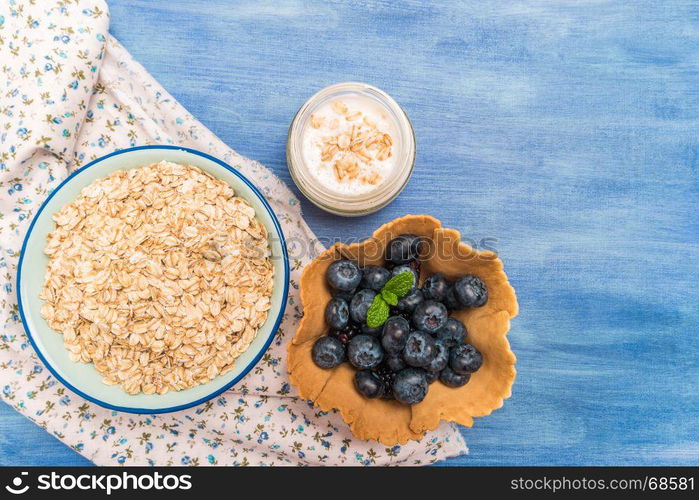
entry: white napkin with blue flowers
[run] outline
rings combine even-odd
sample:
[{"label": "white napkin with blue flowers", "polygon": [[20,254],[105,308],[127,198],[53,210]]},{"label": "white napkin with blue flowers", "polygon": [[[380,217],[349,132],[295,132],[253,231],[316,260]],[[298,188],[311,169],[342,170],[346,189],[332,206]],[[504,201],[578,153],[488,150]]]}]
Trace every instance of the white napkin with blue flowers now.
[{"label": "white napkin with blue flowers", "polygon": [[[389,448],[375,442],[356,440],[338,414],[321,412],[296,397],[288,382],[285,361],[285,344],[292,337],[301,312],[297,289],[292,285],[286,315],[267,357],[235,387],[207,403],[180,412],[158,415],[135,415],[106,410],[72,393],[53,377],[34,354],[22,328],[14,289],[19,252],[27,225],[47,195],[75,168],[117,149],[146,144],[174,144],[204,151],[239,169],[262,191],[281,221],[289,241],[313,241],[315,237],[302,218],[297,198],[266,168],[235,153],[181,107],[108,32],[109,18],[107,7],[102,0],[43,1],[7,0],[0,4],[0,67],[5,83],[0,93],[0,342],[0,368],[3,400],[89,459],[100,465],[249,465],[352,465],[427,464],[468,451],[456,425],[444,424],[420,442]],[[308,256],[292,263],[292,283],[296,283]]]}]

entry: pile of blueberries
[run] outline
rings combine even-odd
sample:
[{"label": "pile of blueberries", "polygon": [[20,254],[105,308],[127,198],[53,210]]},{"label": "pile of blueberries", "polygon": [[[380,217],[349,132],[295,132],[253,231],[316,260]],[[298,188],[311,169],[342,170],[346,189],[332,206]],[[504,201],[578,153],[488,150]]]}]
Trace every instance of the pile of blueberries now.
[{"label": "pile of blueberries", "polygon": [[[420,237],[410,234],[402,234],[391,240],[387,248],[385,266],[366,266],[361,268],[352,260],[339,260],[332,263],[327,270],[326,277],[334,295],[326,306],[325,317],[329,327],[327,335],[319,337],[312,348],[312,358],[319,367],[329,369],[347,360],[356,369],[355,388],[366,398],[394,399],[409,406],[425,399],[429,385],[437,380],[450,387],[460,387],[468,382],[472,373],[479,369],[483,361],[482,354],[473,346],[464,342],[468,333],[463,323],[448,315],[451,310],[483,306],[487,302],[488,294],[485,284],[474,275],[466,275],[453,282],[448,282],[440,272],[425,278],[421,288],[417,286],[420,267],[420,257],[424,242]],[[390,315],[381,328],[371,328],[366,324],[367,313],[375,297],[390,278],[407,270],[414,274],[413,287],[390,310]]]}]

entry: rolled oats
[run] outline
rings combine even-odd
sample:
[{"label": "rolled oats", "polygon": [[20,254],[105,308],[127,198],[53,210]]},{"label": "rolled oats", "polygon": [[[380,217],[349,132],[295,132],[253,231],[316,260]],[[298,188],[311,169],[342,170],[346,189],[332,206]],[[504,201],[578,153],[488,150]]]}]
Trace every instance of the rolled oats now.
[{"label": "rolled oats", "polygon": [[64,345],[74,362],[93,363],[106,385],[119,385],[128,393],[162,394],[203,384],[232,369],[236,358],[250,346],[271,305],[273,274],[266,229],[255,217],[255,210],[227,184],[192,166],[162,162],[145,167],[115,172],[86,186],[77,198],[53,216],[57,228],[48,236],[45,252],[50,258],[40,297],[45,301],[40,312],[53,330],[63,334]]},{"label": "rolled oats", "polygon": [[[351,128],[332,135],[322,136],[320,143],[320,159],[322,163],[328,162],[331,166],[337,181],[342,182],[358,179],[363,183],[371,185],[378,185],[382,179],[382,175],[374,167],[375,161],[382,162],[392,157],[393,139],[391,135],[378,129],[377,123],[357,110],[350,112],[348,107],[343,101],[333,101],[331,105],[332,111],[336,114],[344,117],[346,121],[351,122],[357,121],[362,118],[361,122],[353,124]],[[311,127],[319,130],[324,125],[326,117],[313,114],[311,118]],[[332,130],[337,128],[331,120],[329,127]],[[332,119],[337,122],[337,117]]]}]

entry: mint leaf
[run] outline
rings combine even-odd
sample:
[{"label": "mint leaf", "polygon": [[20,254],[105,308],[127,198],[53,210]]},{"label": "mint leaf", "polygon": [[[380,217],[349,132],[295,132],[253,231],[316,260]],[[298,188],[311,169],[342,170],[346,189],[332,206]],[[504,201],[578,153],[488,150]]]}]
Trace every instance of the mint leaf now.
[{"label": "mint leaf", "polygon": [[395,293],[385,289],[381,290],[381,295],[385,301],[387,303],[391,306],[396,306],[398,302],[398,298]]},{"label": "mint leaf", "polygon": [[413,272],[409,271],[404,271],[391,278],[383,287],[382,291],[388,291],[400,298],[406,295],[413,285],[415,280]]},{"label": "mint leaf", "polygon": [[369,328],[377,328],[384,324],[388,318],[389,314],[389,305],[394,306],[398,304],[398,299],[406,295],[413,285],[415,280],[413,272],[409,271],[405,271],[393,277],[385,284],[380,293],[376,295],[367,313],[367,317],[366,321]]},{"label": "mint leaf", "polygon": [[367,326],[370,328],[376,328],[383,325],[388,318],[389,314],[389,306],[383,298],[381,294],[377,294],[374,299],[367,313]]}]

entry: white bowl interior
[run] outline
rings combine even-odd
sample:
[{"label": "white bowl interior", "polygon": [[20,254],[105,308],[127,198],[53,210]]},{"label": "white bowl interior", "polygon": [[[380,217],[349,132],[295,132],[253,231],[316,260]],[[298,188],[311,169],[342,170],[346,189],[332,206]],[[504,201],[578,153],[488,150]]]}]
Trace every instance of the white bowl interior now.
[{"label": "white bowl interior", "polygon": [[[284,240],[274,216],[254,190],[238,175],[215,161],[192,151],[156,147],[130,150],[104,158],[76,174],[56,190],[34,222],[24,248],[20,269],[19,293],[24,324],[39,354],[55,375],[77,392],[99,404],[124,411],[141,412],[174,411],[209,399],[248,372],[266,349],[274,335],[285,306],[288,280],[288,263],[284,249]],[[205,384],[177,392],[170,392],[163,395],[127,394],[118,386],[109,386],[103,383],[93,364],[76,363],[71,361],[63,344],[63,336],[50,329],[40,312],[43,301],[39,297],[49,259],[43,252],[47,236],[56,227],[51,216],[77,197],[81,189],[95,180],[106,176],[115,170],[137,168],[163,160],[193,165],[230,184],[236,192],[254,207],[258,220],[267,228],[271,250],[271,259],[275,268],[273,293],[268,317],[248,349],[237,359],[234,369]]]}]

